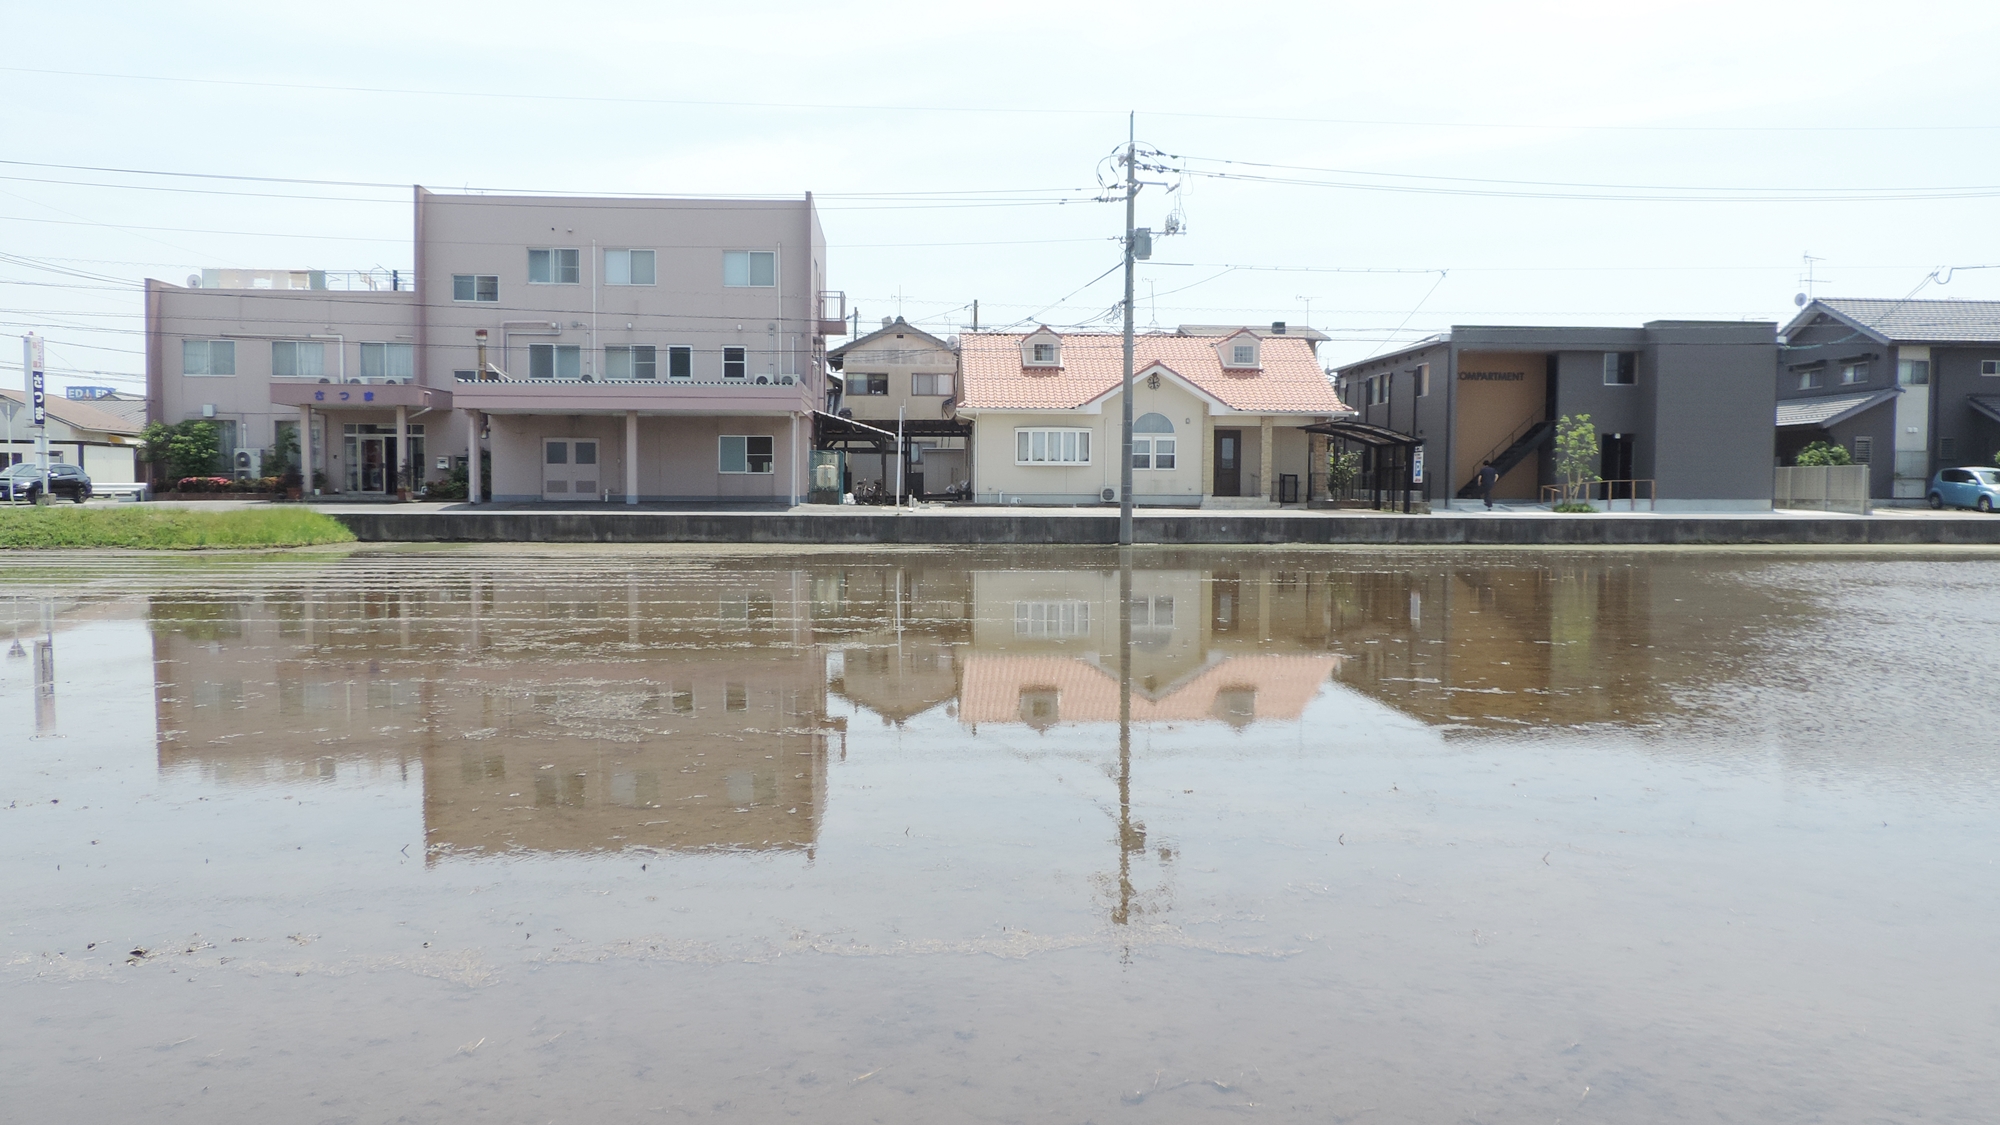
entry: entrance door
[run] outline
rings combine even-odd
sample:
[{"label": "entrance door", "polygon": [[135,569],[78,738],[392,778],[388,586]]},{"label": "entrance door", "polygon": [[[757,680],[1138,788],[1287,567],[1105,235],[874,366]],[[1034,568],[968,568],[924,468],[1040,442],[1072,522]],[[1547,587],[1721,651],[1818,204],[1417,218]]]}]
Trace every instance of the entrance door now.
[{"label": "entrance door", "polygon": [[1234,429],[1216,429],[1215,434],[1214,477],[1213,494],[1217,496],[1234,497],[1240,495],[1241,431]]},{"label": "entrance door", "polygon": [[362,436],[359,440],[358,488],[363,492],[389,492],[389,457],[393,439],[376,436]]},{"label": "entrance door", "polygon": [[600,444],[594,439],[554,438],[544,440],[543,500],[600,500],[598,453]]},{"label": "entrance door", "polygon": [[1607,499],[1631,499],[1633,495],[1633,436],[1625,434],[1608,434],[1601,437],[1601,454],[1600,475],[1607,483]]}]

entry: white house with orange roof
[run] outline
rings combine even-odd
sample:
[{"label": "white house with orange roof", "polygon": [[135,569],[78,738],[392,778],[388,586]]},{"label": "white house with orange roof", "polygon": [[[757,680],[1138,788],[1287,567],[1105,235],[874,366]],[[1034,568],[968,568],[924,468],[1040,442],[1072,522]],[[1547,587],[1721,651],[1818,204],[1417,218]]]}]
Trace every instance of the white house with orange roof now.
[{"label": "white house with orange roof", "polygon": [[[1134,358],[1134,503],[1159,506],[1267,507],[1306,500],[1315,470],[1323,480],[1323,443],[1300,427],[1352,416],[1319,364],[1315,347],[1324,335],[1275,323],[1267,329],[1187,325],[1175,332],[1136,336]],[[1030,333],[969,333],[961,336],[961,388],[956,414],[973,422],[973,500],[981,504],[1097,504],[1118,500],[1122,430],[1122,336],[1103,332],[1060,333],[1043,326]]]}]

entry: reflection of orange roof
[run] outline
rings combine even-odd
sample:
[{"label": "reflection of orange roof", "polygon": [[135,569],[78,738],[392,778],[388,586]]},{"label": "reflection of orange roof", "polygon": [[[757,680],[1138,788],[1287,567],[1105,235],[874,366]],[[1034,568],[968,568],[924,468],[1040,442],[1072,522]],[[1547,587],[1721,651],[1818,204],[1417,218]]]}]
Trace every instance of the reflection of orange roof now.
[{"label": "reflection of orange roof", "polygon": [[[1160,699],[1152,699],[1136,687],[1132,697],[1132,719],[1147,722],[1196,721],[1220,718],[1297,719],[1340,663],[1339,656],[1329,655],[1270,655],[1230,657],[1205,669]],[[965,723],[1024,723],[1023,694],[1056,693],[1054,722],[1116,722],[1119,716],[1119,686],[1116,673],[1081,659],[1055,656],[1007,656],[973,655],[965,661],[958,716]],[[1223,693],[1254,690],[1254,713],[1242,714],[1243,700],[1219,698]]]},{"label": "reflection of orange roof", "polygon": [[[1135,373],[1158,362],[1232,409],[1246,411],[1345,414],[1351,410],[1341,402],[1316,358],[1311,341],[1303,337],[1264,337],[1261,344],[1261,369],[1224,369],[1215,346],[1226,337],[1144,334],[1135,338]],[[1026,334],[978,333],[961,336],[962,408],[1019,409],[1074,409],[1118,387],[1122,376],[1122,337],[1105,333],[1063,333],[1060,368],[1024,368],[1019,350]]]}]

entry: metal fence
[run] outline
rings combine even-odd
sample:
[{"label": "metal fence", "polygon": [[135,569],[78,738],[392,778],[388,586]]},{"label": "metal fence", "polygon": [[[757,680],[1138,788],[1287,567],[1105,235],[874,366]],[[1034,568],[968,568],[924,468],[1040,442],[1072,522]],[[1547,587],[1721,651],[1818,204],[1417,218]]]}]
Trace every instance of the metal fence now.
[{"label": "metal fence", "polygon": [[1870,466],[1863,464],[1838,466],[1801,466],[1779,467],[1775,469],[1773,504],[1774,508],[1789,508],[1860,514],[1866,514],[1871,510],[1870,489]]}]

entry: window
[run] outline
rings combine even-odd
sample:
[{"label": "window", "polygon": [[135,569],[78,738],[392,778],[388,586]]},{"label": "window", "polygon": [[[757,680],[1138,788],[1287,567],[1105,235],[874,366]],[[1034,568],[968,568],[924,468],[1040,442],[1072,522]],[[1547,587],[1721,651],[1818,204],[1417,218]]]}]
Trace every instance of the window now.
[{"label": "window", "polygon": [[1033,347],[1033,360],[1035,364],[1046,365],[1057,363],[1057,345],[1049,343],[1035,343]]},{"label": "window", "polygon": [[271,369],[273,377],[319,377],[325,374],[324,367],[325,349],[322,343],[315,341],[273,341],[272,346],[272,360]]},{"label": "window", "polygon": [[912,384],[911,395],[916,396],[948,396],[952,394],[953,376],[949,373],[920,373],[912,375]]},{"label": "window", "polygon": [[604,280],[606,285],[654,285],[656,280],[655,265],[655,250],[606,250],[604,265]]},{"label": "window", "polygon": [[1980,375],[1985,376],[2000,376],[2000,360],[1989,359],[1980,361]]},{"label": "window", "polygon": [[655,379],[657,375],[655,346],[606,346],[604,376],[608,379]]},{"label": "window", "polygon": [[724,435],[719,437],[719,472],[726,474],[770,474],[773,470],[774,437],[763,435]]},{"label": "window", "polygon": [[1636,385],[1636,369],[1637,353],[1627,352],[1606,353],[1603,358],[1603,384],[1608,385]]},{"label": "window", "polygon": [[1076,429],[1020,429],[1016,431],[1017,443],[1017,464],[1090,464],[1090,447],[1091,431]]},{"label": "window", "polygon": [[190,376],[233,376],[235,372],[235,342],[228,340],[183,340],[183,374]]},{"label": "window", "polygon": [[414,346],[410,344],[392,343],[363,343],[359,345],[360,359],[360,375],[365,380],[410,380],[414,373]]},{"label": "window", "polygon": [[1022,601],[1014,603],[1014,631],[1016,636],[1029,637],[1085,637],[1091,633],[1090,602],[1078,600],[1056,601]]},{"label": "window", "polygon": [[1870,364],[1864,361],[1844,364],[1842,368],[1841,381],[1843,385],[1862,384],[1869,382]]},{"label": "window", "polygon": [[1176,467],[1176,446],[1175,431],[1169,419],[1159,413],[1147,413],[1134,421],[1133,466],[1135,470],[1150,469],[1171,470]]},{"label": "window", "polygon": [[747,350],[743,347],[724,347],[723,352],[723,374],[725,379],[742,379],[746,377],[747,363]]},{"label": "window", "polygon": [[1852,439],[1852,453],[1854,464],[1870,464],[1872,456],[1872,437],[1862,436],[1857,436]]},{"label": "window", "polygon": [[570,345],[530,344],[529,349],[529,378],[534,379],[581,379],[581,363],[580,346]]},{"label": "window", "polygon": [[529,258],[528,281],[537,284],[580,284],[580,251],[576,249],[532,249],[528,250]]},{"label": "window", "polygon": [[1928,360],[1904,360],[1899,362],[1899,382],[1905,385],[1927,385],[1930,381],[1930,364]]},{"label": "window", "polygon": [[775,287],[775,252],[761,251],[725,251],[724,256],[724,287]]},{"label": "window", "polygon": [[692,348],[688,346],[674,346],[669,348],[669,378],[690,379],[692,375]]},{"label": "window", "polygon": [[1232,364],[1239,366],[1253,366],[1256,361],[1256,346],[1248,344],[1238,344],[1232,346]]},{"label": "window", "polygon": [[1417,397],[1427,397],[1429,393],[1430,377],[1429,363],[1417,365],[1413,370],[1415,391],[1414,392]]},{"label": "window", "polygon": [[886,396],[888,392],[888,377],[886,373],[855,373],[847,376],[845,380],[846,394],[853,396]]},{"label": "window", "polygon": [[1364,405],[1375,405],[1387,402],[1390,388],[1390,375],[1384,375],[1371,377],[1364,382]]},{"label": "window", "polygon": [[497,275],[453,275],[453,300],[461,302],[498,302],[499,279]]},{"label": "window", "polygon": [[1815,367],[1799,371],[1797,375],[1797,389],[1802,390],[1820,389],[1823,385],[1824,369]]}]

